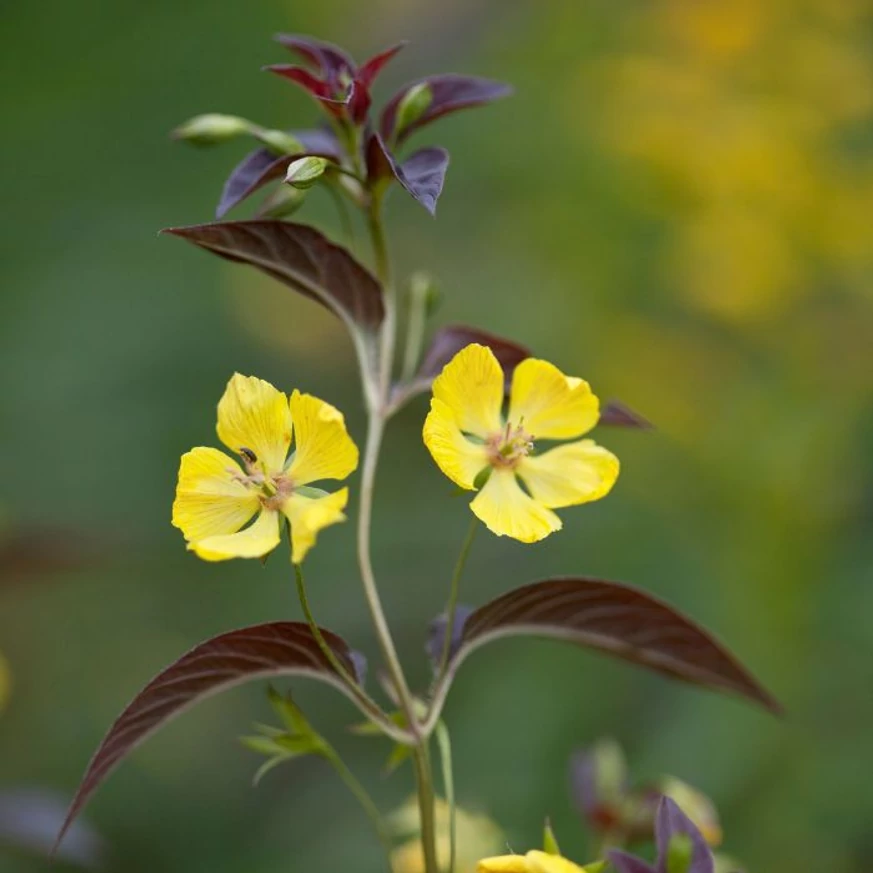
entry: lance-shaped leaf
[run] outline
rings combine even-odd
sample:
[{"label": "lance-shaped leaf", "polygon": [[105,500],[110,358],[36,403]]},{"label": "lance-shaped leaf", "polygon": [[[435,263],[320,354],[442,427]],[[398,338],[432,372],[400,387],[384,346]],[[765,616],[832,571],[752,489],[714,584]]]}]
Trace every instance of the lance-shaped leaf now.
[{"label": "lance-shaped leaf", "polygon": [[375,79],[388,62],[394,58],[394,56],[408,44],[405,40],[385,50],[370,58],[366,61],[358,68],[356,77],[366,88],[370,87]]},{"label": "lance-shaped leaf", "polygon": [[446,679],[435,690],[432,713],[438,714],[452,677],[465,658],[489,641],[511,636],[535,636],[559,639],[615,656],[666,675],[709,689],[734,693],[762,705],[773,713],[781,712],[780,705],[739,662],[734,656],[709,633],[662,601],[645,592],[624,584],[579,577],[559,577],[527,585],[509,592],[474,611],[464,623],[460,646],[450,664]]},{"label": "lance-shaped leaf", "polygon": [[621,402],[616,400],[610,400],[601,409],[599,424],[603,425],[648,430],[653,429],[653,425],[644,417]]},{"label": "lance-shaped leaf", "polygon": [[[282,675],[303,676],[327,682],[347,694],[346,685],[322,652],[307,624],[296,622],[273,622],[249,627],[222,634],[199,644],[149,682],[114,722],[89,763],[57,837],[56,846],[60,843],[71,824],[93,793],[119,763],[155,731],[196,703],[223,690],[256,679]],[[323,636],[341,663],[354,675],[356,662],[347,644],[339,636],[322,629]]]},{"label": "lance-shaped leaf", "polygon": [[437,201],[442,191],[449,160],[448,152],[444,148],[434,147],[424,148],[414,153],[402,163],[398,163],[378,134],[374,134],[368,139],[366,153],[368,176],[372,184],[389,181],[393,177],[416,200],[424,206],[431,215],[435,214]]},{"label": "lance-shaped leaf", "polygon": [[321,303],[341,318],[348,328],[363,368],[368,372],[373,368],[376,353],[375,334],[385,315],[380,284],[377,280],[344,249],[332,243],[321,233],[307,226],[276,220],[253,220],[236,222],[224,222],[167,229],[163,232],[180,237],[227,260],[251,265],[282,282],[307,297]]},{"label": "lance-shaped leaf", "polygon": [[[404,86],[386,105],[381,116],[380,129],[385,141],[401,143],[417,130],[445,115],[463,109],[485,104],[510,95],[513,89],[506,84],[482,78],[451,74],[429,76]],[[398,108],[407,92],[418,85],[426,85],[430,93],[430,102],[420,115],[401,130],[395,132]]]},{"label": "lance-shaped leaf", "polygon": [[225,183],[216,212],[216,217],[220,219],[232,208],[268,182],[283,176],[289,163],[296,158],[305,155],[316,155],[339,161],[340,148],[335,138],[331,132],[319,129],[312,130],[292,131],[291,135],[303,145],[305,151],[296,156],[282,155],[278,156],[266,148],[259,148],[249,153],[233,170]]},{"label": "lance-shaped leaf", "polygon": [[355,64],[351,57],[341,48],[333,44],[309,36],[297,34],[277,34],[274,39],[286,48],[295,53],[304,60],[317,67],[320,73],[329,81],[334,83],[346,76],[351,77],[355,71]]}]

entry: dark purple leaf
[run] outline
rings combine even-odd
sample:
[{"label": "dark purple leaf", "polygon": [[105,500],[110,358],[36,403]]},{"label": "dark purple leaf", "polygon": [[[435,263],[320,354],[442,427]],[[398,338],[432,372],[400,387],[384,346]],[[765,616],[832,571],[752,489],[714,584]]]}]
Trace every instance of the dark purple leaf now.
[{"label": "dark purple leaf", "polygon": [[442,189],[449,160],[449,156],[445,149],[433,147],[420,150],[399,165],[379,134],[374,134],[367,140],[366,157],[368,176],[371,183],[394,177],[410,195],[424,206],[431,215],[435,214],[436,204]]},{"label": "dark purple leaf", "polygon": [[277,34],[274,39],[282,45],[318,68],[322,75],[332,84],[336,84],[344,74],[350,77],[354,74],[355,64],[349,55],[336,45],[307,36],[295,34]]},{"label": "dark purple leaf", "polygon": [[[431,621],[425,646],[425,650],[434,668],[438,667],[441,663],[448,621],[448,612],[443,612]],[[472,607],[460,605],[455,608],[455,618],[453,626],[449,652],[450,657],[454,656],[460,646],[465,622],[473,611]]]},{"label": "dark purple leaf", "polygon": [[329,85],[304,68],[296,65],[278,64],[265,66],[265,70],[274,73],[299,85],[317,99],[323,102],[343,102],[336,99]]},{"label": "dark purple leaf", "polygon": [[163,232],[177,236],[230,261],[249,264],[324,305],[346,322],[350,329],[359,328],[372,332],[380,325],[384,316],[384,308],[380,286],[376,279],[346,251],[312,228],[294,223],[274,220],[253,220],[236,222],[223,222],[167,229]]},{"label": "dark purple leaf", "polygon": [[646,419],[619,401],[612,400],[607,402],[601,410],[599,424],[604,425],[648,430],[653,429],[653,425]]},{"label": "dark purple leaf", "polygon": [[738,661],[735,657],[706,631],[665,603],[642,591],[624,584],[578,577],[560,577],[527,585],[507,593],[478,609],[467,619],[460,647],[449,672],[449,679],[467,655],[486,643],[506,636],[529,635],[555,638],[604,652],[669,676],[709,689],[730,692],[760,704],[775,714],[781,712],[781,707]]},{"label": "dark purple leaf", "polygon": [[[281,675],[295,675],[318,679],[333,685],[345,693],[346,686],[322,652],[306,624],[295,622],[275,622],[240,629],[219,635],[198,645],[154,678],[132,701],[113,724],[90,761],[58,834],[56,845],[60,843],[71,824],[93,793],[121,761],[155,731],[196,703],[211,695],[251,680]],[[338,658],[349,671],[354,672],[356,667],[351,651],[343,639],[324,629],[323,635]]]},{"label": "dark purple leaf", "polygon": [[408,44],[404,41],[372,57],[363,63],[358,69],[357,74],[357,78],[369,89],[375,79],[387,63],[401,50]]},{"label": "dark purple leaf", "polygon": [[462,325],[449,325],[438,330],[434,336],[419,368],[417,377],[430,383],[454,357],[459,352],[468,345],[476,343],[489,347],[496,357],[504,372],[508,386],[516,366],[530,356],[530,351],[525,347],[512,341],[473,327]]},{"label": "dark purple leaf", "polygon": [[394,140],[396,116],[399,105],[409,89],[423,83],[429,86],[431,94],[430,104],[421,116],[397,134],[396,140],[399,144],[408,138],[416,130],[447,114],[466,108],[482,105],[511,94],[512,90],[510,86],[487,79],[453,74],[445,74],[427,77],[406,85],[390,100],[383,110],[380,129],[383,137],[388,143]]},{"label": "dark purple leaf", "polygon": [[714,873],[714,862],[711,850],[697,827],[670,797],[663,796],[658,807],[655,825],[655,834],[658,851],[657,873],[667,873],[667,864],[670,840],[677,834],[684,834],[690,838],[692,849],[691,862],[687,873]]},{"label": "dark purple leaf", "polygon": [[359,79],[354,79],[351,84],[348,95],[348,111],[353,123],[357,125],[363,125],[367,118],[371,102],[371,98],[368,87]]},{"label": "dark purple leaf", "polygon": [[220,219],[232,208],[268,182],[283,175],[293,157],[285,155],[277,157],[274,153],[265,148],[260,148],[249,153],[233,170],[225,183],[216,212],[216,217]]},{"label": "dark purple leaf", "polygon": [[613,850],[606,853],[608,859],[618,873],[657,873],[656,869],[651,865],[644,861],[622,851]]},{"label": "dark purple leaf", "polygon": [[333,158],[339,160],[342,154],[341,147],[332,131],[323,127],[303,130],[293,130],[289,133],[302,144],[307,153]]},{"label": "dark purple leaf", "polygon": [[[57,834],[65,818],[67,801],[56,793],[36,788],[25,788],[0,791],[0,845],[22,850],[47,858],[50,854]],[[57,853],[57,859],[83,868],[99,869],[107,852],[103,841],[90,826],[77,821],[70,829],[64,844]]]}]

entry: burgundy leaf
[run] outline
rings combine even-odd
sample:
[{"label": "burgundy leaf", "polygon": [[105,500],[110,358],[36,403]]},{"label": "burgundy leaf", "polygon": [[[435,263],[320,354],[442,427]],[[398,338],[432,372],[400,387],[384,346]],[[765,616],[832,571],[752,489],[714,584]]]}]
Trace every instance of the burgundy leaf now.
[{"label": "burgundy leaf", "polygon": [[225,183],[216,212],[216,217],[220,219],[232,208],[268,182],[285,174],[288,164],[295,158],[285,155],[277,157],[274,153],[265,148],[260,148],[249,153],[233,170]]},{"label": "burgundy leaf", "polygon": [[404,41],[372,57],[366,61],[358,68],[357,77],[363,83],[366,88],[370,87],[375,79],[387,63],[401,50],[407,45],[406,41]]},{"label": "burgundy leaf", "polygon": [[445,177],[449,162],[449,154],[444,148],[430,147],[417,151],[403,162],[398,169],[398,181],[431,215],[435,214],[437,201],[442,191]]},{"label": "burgundy leaf", "polygon": [[426,84],[430,87],[431,98],[430,104],[421,116],[397,134],[396,142],[402,142],[418,129],[447,114],[467,108],[485,104],[509,95],[513,92],[510,86],[487,79],[453,74],[445,74],[427,77],[405,85],[385,106],[381,118],[381,132],[386,141],[392,141],[398,108],[406,93],[413,87],[420,84]]},{"label": "burgundy leaf", "polygon": [[277,64],[265,66],[265,70],[274,73],[299,85],[315,97],[321,101],[338,102],[334,98],[329,85],[304,68],[296,65]]},{"label": "burgundy leaf", "polygon": [[[196,646],[149,682],[114,722],[89,763],[61,827],[55,845],[59,845],[73,821],[95,791],[118,764],[156,730],[193,705],[209,696],[250,680],[279,675],[300,675],[325,681],[345,692],[345,685],[322,652],[306,624],[295,622],[274,622],[240,629],[219,635]],[[349,648],[341,638],[323,629],[323,635],[338,658],[349,671],[355,671],[355,663]]]},{"label": "burgundy leaf", "polygon": [[493,639],[516,635],[542,636],[560,639],[610,654],[667,675],[710,689],[734,693],[756,702],[775,713],[781,712],[780,705],[723,646],[706,631],[665,603],[642,591],[623,584],[579,577],[560,577],[527,585],[507,593],[478,609],[466,620],[461,645],[449,671],[449,678],[471,652]]},{"label": "burgundy leaf", "polygon": [[372,134],[367,141],[366,156],[368,176],[372,183],[394,177],[410,195],[424,206],[431,215],[435,214],[437,200],[441,192],[449,160],[449,156],[445,149],[433,147],[423,149],[415,153],[400,165],[379,134]]},{"label": "burgundy leaf", "polygon": [[186,227],[168,228],[164,232],[180,237],[225,259],[254,266],[304,295],[321,303],[340,317],[357,338],[356,327],[372,332],[382,323],[384,308],[380,286],[377,280],[344,249],[332,243],[323,235],[312,228],[295,223],[273,220],[252,220],[235,222],[220,222]]},{"label": "burgundy leaf", "polygon": [[353,123],[359,125],[363,125],[367,118],[371,102],[371,98],[368,87],[359,79],[357,78],[352,81],[350,88],[347,101],[349,114]]},{"label": "burgundy leaf", "polygon": [[628,854],[622,851],[613,850],[607,852],[607,857],[618,873],[657,873],[654,867],[642,860],[634,856]]},{"label": "burgundy leaf", "polygon": [[522,345],[479,329],[463,325],[451,325],[439,329],[434,336],[419,368],[418,377],[430,383],[452,359],[456,354],[468,345],[476,343],[489,347],[496,357],[504,372],[508,386],[516,366],[530,356],[530,351]]},{"label": "burgundy leaf", "polygon": [[332,84],[336,84],[344,73],[351,77],[355,70],[355,64],[349,55],[336,45],[307,36],[295,34],[276,34],[275,40],[313,65],[317,66],[322,75]]},{"label": "burgundy leaf", "polygon": [[653,429],[653,425],[648,420],[619,401],[612,400],[607,402],[601,410],[599,424],[604,425],[648,430]]},{"label": "burgundy leaf", "polygon": [[290,130],[291,135],[301,143],[308,153],[328,157],[339,160],[342,154],[341,147],[332,131],[323,127],[304,130]]},{"label": "burgundy leaf", "polygon": [[714,862],[711,850],[697,827],[670,797],[663,795],[659,804],[655,824],[655,833],[658,850],[658,873],[667,873],[670,840],[677,834],[683,834],[690,838],[692,850],[691,860],[688,873],[714,873]]}]

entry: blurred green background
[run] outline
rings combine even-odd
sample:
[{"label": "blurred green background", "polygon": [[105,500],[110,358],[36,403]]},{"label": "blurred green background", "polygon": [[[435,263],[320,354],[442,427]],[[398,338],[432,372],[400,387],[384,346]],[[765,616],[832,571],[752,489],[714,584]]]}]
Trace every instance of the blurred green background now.
[{"label": "blurred green background", "polygon": [[[549,813],[568,856],[586,860],[586,836],[567,794],[566,762],[574,749],[608,733],[623,741],[638,779],[670,772],[714,796],[723,814],[727,849],[758,873],[869,871],[873,849],[873,629],[873,221],[873,11],[866,0],[584,2],[277,2],[56,2],[8,7],[2,32],[4,177],[0,358],[3,385],[0,498],[6,531],[65,526],[97,561],[62,572],[6,572],[0,591],[0,649],[12,667],[13,692],[0,721],[0,789],[35,785],[70,794],[109,721],[147,679],[198,640],[234,626],[298,614],[284,560],[206,565],[187,553],[169,518],[179,454],[196,444],[214,445],[214,406],[234,369],[314,392],[342,408],[358,441],[364,434],[353,357],[337,321],[280,286],[155,234],[160,227],[209,220],[223,180],[245,145],[199,152],[169,143],[167,131],[199,111],[235,112],[275,126],[309,126],[315,110],[292,86],[258,70],[286,57],[268,38],[276,30],[309,32],[344,45],[360,58],[403,37],[412,43],[383,76],[380,95],[425,72],[458,71],[508,80],[518,89],[513,100],[444,120],[416,138],[448,146],[453,158],[437,221],[399,194],[390,203],[392,244],[401,276],[423,266],[438,274],[446,299],[437,321],[469,322],[515,338],[655,421],[654,434],[602,429],[596,437],[623,459],[622,479],[608,500],[564,513],[565,531],[534,548],[481,535],[468,565],[462,598],[474,604],[549,573],[580,573],[633,582],[672,601],[723,637],[788,707],[782,723],[750,707],[555,644],[514,641],[480,652],[463,670],[449,699],[460,802],[497,820],[516,850],[534,844]],[[112,777],[85,814],[108,843],[107,870],[130,873],[288,873],[312,869],[379,870],[378,848],[356,806],[324,765],[302,760],[249,787],[257,760],[234,739],[270,715],[260,687],[251,685],[206,702],[147,743]],[[419,438],[427,400],[420,398],[391,426],[378,489],[375,561],[399,644],[418,688],[427,683],[422,634],[441,604],[469,511],[433,465]],[[317,617],[377,660],[356,575],[351,524],[329,532],[306,564]],[[389,809],[409,796],[410,774],[378,775],[387,747],[344,735],[353,711],[328,691],[298,682],[300,699]],[[316,192],[300,217],[338,234],[330,202]],[[47,870],[45,862],[0,851],[0,871]],[[40,539],[42,557],[67,546],[51,535]]]}]

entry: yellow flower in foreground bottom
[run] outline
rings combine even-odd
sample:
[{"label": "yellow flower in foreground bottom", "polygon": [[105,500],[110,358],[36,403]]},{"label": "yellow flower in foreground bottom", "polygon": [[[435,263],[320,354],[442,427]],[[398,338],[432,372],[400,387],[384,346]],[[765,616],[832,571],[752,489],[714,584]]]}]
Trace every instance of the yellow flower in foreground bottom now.
[{"label": "yellow flower in foreground bottom", "polygon": [[473,343],[457,353],[434,382],[431,409],[424,424],[423,440],[441,470],[461,488],[475,491],[488,476],[470,507],[492,532],[526,542],[537,542],[563,526],[553,509],[594,501],[608,494],[620,471],[617,457],[591,440],[574,441],[537,454],[533,451],[537,440],[568,440],[582,435],[598,424],[600,403],[583,379],[568,377],[549,362],[531,358],[520,363],[514,371],[507,416],[503,418],[504,374],[491,349]]},{"label": "yellow flower in foreground bottom", "polygon": [[[289,399],[266,381],[234,373],[219,403],[217,433],[220,440],[240,458],[241,464],[216,448],[196,447],[181,458],[172,523],[182,531],[190,549],[203,559],[215,561],[238,557],[263,557],[279,544],[282,516],[291,523],[292,561],[299,564],[315,542],[318,531],[345,518],[342,512],[348,501],[348,488],[330,494],[310,486],[315,481],[346,478],[357,466],[359,452],[347,432],[342,414],[328,403],[295,390]],[[296,451],[288,459],[293,436]],[[256,515],[253,524],[244,527]]]},{"label": "yellow flower in foreground bottom", "polygon": [[480,861],[478,867],[478,873],[590,873],[603,867],[603,863],[596,863],[588,867],[582,867],[560,856],[534,850],[529,852],[525,855],[506,855],[487,858]]}]

